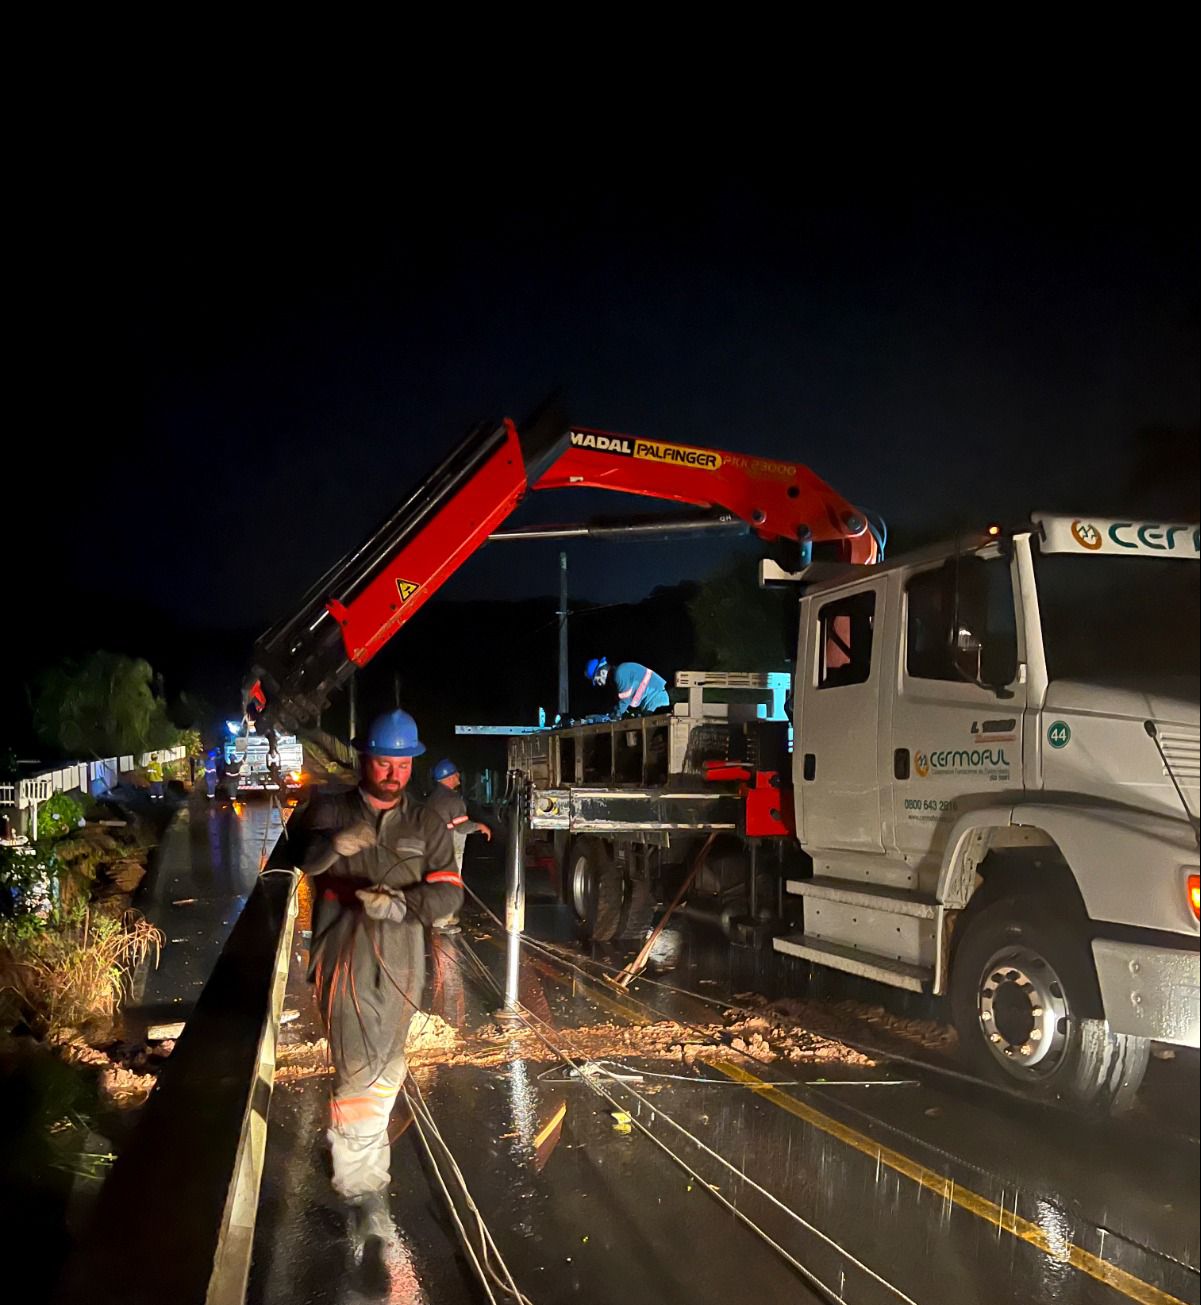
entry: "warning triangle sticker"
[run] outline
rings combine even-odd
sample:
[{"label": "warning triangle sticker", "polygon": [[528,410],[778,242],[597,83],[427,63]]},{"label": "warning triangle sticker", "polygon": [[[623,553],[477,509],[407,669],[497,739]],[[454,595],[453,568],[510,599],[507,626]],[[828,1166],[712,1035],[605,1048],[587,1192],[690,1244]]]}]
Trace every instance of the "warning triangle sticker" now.
[{"label": "warning triangle sticker", "polygon": [[407,602],[418,589],[419,585],[413,582],[397,578],[396,582],[401,602]]}]

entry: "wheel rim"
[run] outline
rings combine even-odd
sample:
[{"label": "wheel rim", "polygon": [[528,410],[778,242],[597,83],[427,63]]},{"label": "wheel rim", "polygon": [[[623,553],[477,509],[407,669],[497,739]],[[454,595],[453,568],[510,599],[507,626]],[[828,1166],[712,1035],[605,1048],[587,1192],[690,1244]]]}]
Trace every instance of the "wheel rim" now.
[{"label": "wheel rim", "polygon": [[594,884],[595,878],[590,858],[584,852],[573,856],[571,875],[571,891],[573,908],[578,918],[582,921],[587,920],[594,900]]},{"label": "wheel rim", "polygon": [[978,991],[978,1015],[982,1035],[993,1056],[1012,1073],[1025,1077],[1032,1074],[1042,1076],[1055,1071],[1067,1048],[1071,1012],[1062,982],[1047,960],[1026,946],[1017,945],[998,950],[983,969]]}]

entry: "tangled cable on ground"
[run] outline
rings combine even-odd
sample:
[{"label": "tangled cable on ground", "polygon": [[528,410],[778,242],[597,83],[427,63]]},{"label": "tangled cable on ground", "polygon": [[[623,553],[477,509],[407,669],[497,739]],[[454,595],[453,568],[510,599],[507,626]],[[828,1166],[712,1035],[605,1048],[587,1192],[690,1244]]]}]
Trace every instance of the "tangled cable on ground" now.
[{"label": "tangled cable on ground", "polygon": [[[840,1100],[838,1108],[863,1120],[874,1127],[882,1127],[900,1139],[1003,1187],[1012,1184],[1013,1180],[941,1146],[849,1101]],[[854,1050],[915,1069],[929,1071],[946,1079],[988,1089],[1030,1107],[1029,1097],[1007,1087],[984,1082],[973,1075],[838,1035],[840,1040]],[[522,945],[593,982],[621,972],[619,968],[590,957],[581,956],[560,945],[532,938],[524,933],[519,937]],[[686,996],[707,1005],[748,1017],[761,1016],[763,1012],[722,998],[655,980],[641,973],[637,981],[678,996]],[[1182,1260],[1124,1232],[1096,1223],[1097,1228],[1138,1250],[1186,1268],[1190,1267]],[[1039,1192],[1039,1200],[1068,1218],[1080,1214],[1048,1191]],[[623,989],[622,998],[660,1019],[664,1013],[628,989]],[[464,887],[493,923],[504,929],[503,922],[470,887]],[[674,1017],[684,1027],[711,1041],[711,1033],[690,1021]],[[1075,1113],[1057,1102],[1041,1102],[1043,1108],[1066,1114]],[[738,1053],[759,1064],[769,1065],[745,1048]],[[804,1083],[772,1082],[771,1087],[812,1086]],[[604,973],[599,976],[582,967],[579,961]],[[1170,1135],[1173,1141],[1181,1140],[1179,1135]]]},{"label": "tangled cable on ground", "polygon": [[[616,1110],[623,1111],[623,1105],[604,1085],[603,1078],[618,1084],[646,1107],[652,1116],[660,1118],[804,1228],[908,1305],[915,1305],[911,1298],[785,1204],[732,1163],[708,1146],[663,1110],[609,1071],[586,1072],[584,1066],[542,1031],[550,1025],[519,1002],[510,1007],[525,1026],[548,1050],[576,1072],[585,1083]],[[692,1178],[701,1184],[743,1224],[775,1251],[805,1279],[835,1299],[841,1300],[839,1293],[793,1255],[711,1183],[700,1175],[684,1158],[634,1115],[629,1121]],[[459,944],[473,962],[479,975],[504,1003],[504,994],[484,962],[461,936]]]}]

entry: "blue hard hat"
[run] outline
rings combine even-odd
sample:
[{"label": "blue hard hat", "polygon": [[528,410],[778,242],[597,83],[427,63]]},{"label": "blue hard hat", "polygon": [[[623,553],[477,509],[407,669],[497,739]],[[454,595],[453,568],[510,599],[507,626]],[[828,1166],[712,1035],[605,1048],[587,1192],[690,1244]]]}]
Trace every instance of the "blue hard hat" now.
[{"label": "blue hard hat", "polygon": [[439,781],[452,775],[459,773],[459,768],[453,761],[448,758],[443,758],[436,763],[432,769],[432,776],[435,781]]},{"label": "blue hard hat", "polygon": [[587,679],[591,680],[596,674],[600,667],[607,664],[607,660],[604,656],[591,658],[586,664],[585,673]]},{"label": "blue hard hat", "polygon": [[380,716],[373,720],[365,737],[356,741],[355,746],[360,753],[373,756],[396,757],[415,757],[423,754],[426,750],[419,738],[417,724],[410,714],[399,708]]}]

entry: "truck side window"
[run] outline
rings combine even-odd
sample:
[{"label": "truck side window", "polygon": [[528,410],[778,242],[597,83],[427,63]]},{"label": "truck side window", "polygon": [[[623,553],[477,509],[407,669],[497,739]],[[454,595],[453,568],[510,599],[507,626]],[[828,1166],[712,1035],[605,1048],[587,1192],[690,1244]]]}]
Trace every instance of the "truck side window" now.
[{"label": "truck side window", "polygon": [[869,677],[871,666],[875,592],[867,591],[827,604],[820,609],[821,660],[817,688],[839,687],[866,682]]},{"label": "truck side window", "polygon": [[[964,557],[957,567],[952,559],[942,567],[915,575],[906,586],[907,602],[906,663],[908,675],[915,678],[954,681],[973,681],[993,685],[1008,685],[1016,675],[1017,659],[1016,621],[1009,563],[1006,558]],[[957,630],[952,630],[956,609],[959,617]]]}]

